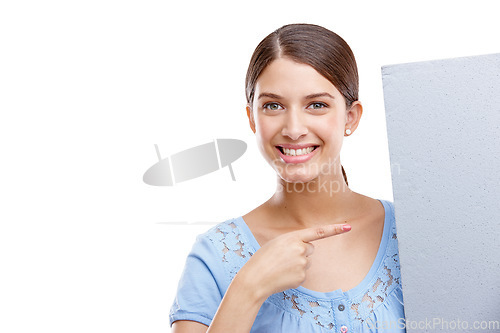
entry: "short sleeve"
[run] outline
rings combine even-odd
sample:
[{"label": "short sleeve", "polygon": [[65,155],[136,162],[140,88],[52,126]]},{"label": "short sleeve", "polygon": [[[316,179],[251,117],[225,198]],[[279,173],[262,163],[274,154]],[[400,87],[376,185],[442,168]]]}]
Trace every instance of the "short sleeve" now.
[{"label": "short sleeve", "polygon": [[198,236],[186,260],[185,266],[179,282],[176,296],[170,311],[170,327],[176,320],[189,320],[199,322],[209,326],[218,308],[226,289],[225,284],[224,268],[221,263],[221,256],[206,233]]}]

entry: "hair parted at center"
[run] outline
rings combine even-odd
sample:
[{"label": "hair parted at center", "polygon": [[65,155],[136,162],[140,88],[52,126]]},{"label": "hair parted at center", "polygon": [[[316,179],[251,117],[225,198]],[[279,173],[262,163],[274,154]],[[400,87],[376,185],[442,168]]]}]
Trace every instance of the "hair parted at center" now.
[{"label": "hair parted at center", "polygon": [[[263,70],[274,60],[285,57],[300,63],[309,65],[333,84],[344,97],[348,109],[353,102],[358,100],[359,86],[358,70],[354,55],[348,44],[337,34],[323,27],[313,24],[297,23],[282,26],[264,38],[257,46],[251,58],[245,81],[245,89],[247,102],[252,106],[254,98],[256,82]],[[342,172],[347,185],[347,179],[343,166]]]},{"label": "hair parted at center", "polygon": [[299,23],[282,26],[263,39],[256,48],[251,58],[245,81],[247,103],[253,103],[256,82],[261,73],[273,60],[283,57],[287,57],[297,62],[309,65],[333,84],[345,98],[348,108],[354,101],[358,100],[359,86],[358,70],[354,55],[348,44],[337,34],[323,27],[314,24]]}]

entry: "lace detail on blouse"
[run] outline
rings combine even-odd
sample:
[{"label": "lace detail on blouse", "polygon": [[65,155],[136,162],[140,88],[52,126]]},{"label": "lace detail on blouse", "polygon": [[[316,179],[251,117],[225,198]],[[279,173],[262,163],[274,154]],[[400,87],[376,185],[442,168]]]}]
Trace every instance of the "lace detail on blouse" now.
[{"label": "lace detail on blouse", "polygon": [[394,289],[401,286],[400,267],[399,261],[397,237],[395,225],[393,223],[390,233],[390,238],[387,245],[385,256],[378,270],[378,273],[375,277],[375,281],[369,284],[369,289],[364,294],[354,297],[350,306],[351,315],[354,319],[358,320],[360,324],[381,304]]},{"label": "lace detail on blouse", "polygon": [[230,280],[232,280],[236,274],[249,259],[253,254],[250,248],[247,244],[248,243],[244,236],[232,219],[219,224],[209,231],[208,235],[217,249],[221,251],[221,260],[223,264],[230,276]]},{"label": "lace detail on blouse", "polygon": [[[335,319],[339,301],[346,306],[344,311],[353,321],[361,325],[378,306],[382,304],[389,294],[401,285],[397,238],[393,218],[387,222],[392,224],[389,233],[389,239],[386,245],[385,255],[382,260],[373,279],[368,285],[368,290],[351,298],[333,299],[318,299],[294,289],[289,289],[271,296],[266,300],[287,312],[302,318],[307,318],[316,324],[328,330],[337,330]],[[219,224],[208,232],[209,237],[221,254],[221,261],[232,279],[253,254],[248,241],[238,228],[233,219]]]},{"label": "lace detail on blouse", "polygon": [[277,294],[271,295],[268,299],[270,302],[282,309],[293,314],[297,315],[302,318],[307,318],[316,324],[327,329],[335,329],[333,303],[328,300],[320,300],[299,292],[293,289],[289,289]]}]

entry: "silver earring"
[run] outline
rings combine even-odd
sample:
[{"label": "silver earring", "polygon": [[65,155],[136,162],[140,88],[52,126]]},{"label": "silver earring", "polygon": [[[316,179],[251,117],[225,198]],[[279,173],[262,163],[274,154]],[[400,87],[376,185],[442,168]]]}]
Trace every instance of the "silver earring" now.
[{"label": "silver earring", "polygon": [[349,135],[352,133],[350,129],[346,129],[345,132],[348,136]]}]

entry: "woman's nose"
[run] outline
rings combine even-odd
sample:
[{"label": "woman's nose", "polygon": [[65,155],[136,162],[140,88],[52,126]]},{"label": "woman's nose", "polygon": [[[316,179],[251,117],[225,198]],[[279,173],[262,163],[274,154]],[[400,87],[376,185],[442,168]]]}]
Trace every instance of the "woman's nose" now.
[{"label": "woman's nose", "polygon": [[290,109],[285,116],[283,127],[281,133],[284,136],[288,136],[290,139],[295,140],[299,139],[302,136],[308,133],[308,130],[303,116],[299,110]]}]

